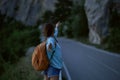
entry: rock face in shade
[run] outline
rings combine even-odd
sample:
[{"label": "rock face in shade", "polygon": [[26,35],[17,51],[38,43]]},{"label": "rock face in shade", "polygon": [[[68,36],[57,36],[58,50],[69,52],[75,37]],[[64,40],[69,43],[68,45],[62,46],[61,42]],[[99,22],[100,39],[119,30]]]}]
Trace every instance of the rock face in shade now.
[{"label": "rock face in shade", "polygon": [[[75,2],[81,5],[82,6],[84,6],[84,10],[85,9],[88,21],[89,31],[89,38],[90,42],[97,44],[99,44],[109,35],[108,31],[109,25],[108,26],[109,22],[109,18],[111,14],[109,10],[111,8],[112,11],[117,11],[117,12],[120,16],[120,0],[73,0]],[[55,11],[53,10],[55,9],[54,2],[55,4],[57,0],[0,0],[0,14],[4,14],[4,15],[12,17],[19,21],[20,21],[27,25],[34,25],[38,22],[37,21],[41,19],[41,15],[47,10]],[[84,2],[85,1],[85,5]]]},{"label": "rock face in shade", "polygon": [[26,24],[27,25],[34,25],[36,24],[38,20],[40,20],[41,15],[42,15],[45,10],[49,10],[54,11],[54,3],[57,1],[55,0],[0,0],[0,13],[10,17],[16,18],[15,19],[20,21]]},{"label": "rock face in shade", "polygon": [[0,3],[0,10],[1,14],[6,14],[8,16],[14,16],[15,10],[14,10],[16,6],[17,2],[17,0],[1,0]]},{"label": "rock face in shade", "polygon": [[102,43],[107,36],[109,35],[108,31],[109,23],[110,25],[109,21],[110,17],[112,14],[110,12],[110,7],[112,11],[116,10],[118,15],[120,15],[120,0],[86,0],[85,3],[85,9],[88,20],[89,32],[89,41],[93,43],[98,44]]},{"label": "rock face in shade", "polygon": [[109,14],[109,0],[86,0],[85,5],[85,9],[88,20],[89,32],[89,38],[90,42],[97,44],[100,44],[103,38],[105,38],[108,34],[108,28]]},{"label": "rock face in shade", "polygon": [[16,18],[15,16],[16,19],[21,21],[26,24],[30,25],[37,24],[35,23],[39,20],[40,16],[40,13],[42,13],[42,2],[39,0],[20,0],[20,5],[18,6],[18,10],[16,14]]}]

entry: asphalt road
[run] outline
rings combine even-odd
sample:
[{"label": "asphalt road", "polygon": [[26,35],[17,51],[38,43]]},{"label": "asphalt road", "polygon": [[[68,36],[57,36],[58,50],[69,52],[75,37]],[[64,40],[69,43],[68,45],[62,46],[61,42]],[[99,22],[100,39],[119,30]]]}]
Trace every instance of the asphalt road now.
[{"label": "asphalt road", "polygon": [[63,55],[63,59],[66,66],[68,70],[72,80],[120,80],[120,55],[119,55],[112,53],[97,49],[93,47],[85,45],[79,42],[72,40],[71,40],[64,38],[58,38],[58,40],[62,48]]}]

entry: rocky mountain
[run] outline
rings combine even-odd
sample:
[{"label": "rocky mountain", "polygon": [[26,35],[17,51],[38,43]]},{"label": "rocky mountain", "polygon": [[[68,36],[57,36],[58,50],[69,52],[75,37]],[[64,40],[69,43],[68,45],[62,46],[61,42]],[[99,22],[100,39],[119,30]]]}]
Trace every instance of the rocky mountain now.
[{"label": "rocky mountain", "polygon": [[104,41],[104,40],[109,34],[108,30],[110,22],[109,24],[109,21],[111,14],[112,16],[111,11],[116,11],[119,16],[120,14],[120,0],[86,0],[85,3],[85,9],[88,21],[89,31],[89,38],[90,42],[94,43],[99,44]]},{"label": "rocky mountain", "polygon": [[6,16],[13,17],[17,20],[18,20],[26,24],[27,25],[35,25],[40,18],[40,17],[44,12],[45,10],[49,10],[53,11],[55,7],[54,6],[54,2],[55,4],[56,0],[0,0],[0,12],[1,14],[5,14]]},{"label": "rocky mountain", "polygon": [[[87,16],[89,31],[89,38],[90,42],[98,44],[100,44],[109,34],[108,30],[109,26],[109,21],[111,13],[110,10],[112,11],[116,11],[119,16],[120,14],[120,0],[72,0],[76,3],[79,3],[82,7],[83,5]],[[0,0],[0,14],[4,14],[4,15],[12,17],[19,21],[20,21],[26,24],[27,25],[34,25],[36,24],[38,20],[40,20],[42,14],[47,10],[49,10],[54,11],[55,7],[54,8],[55,4],[54,3],[58,1],[56,0]]]}]

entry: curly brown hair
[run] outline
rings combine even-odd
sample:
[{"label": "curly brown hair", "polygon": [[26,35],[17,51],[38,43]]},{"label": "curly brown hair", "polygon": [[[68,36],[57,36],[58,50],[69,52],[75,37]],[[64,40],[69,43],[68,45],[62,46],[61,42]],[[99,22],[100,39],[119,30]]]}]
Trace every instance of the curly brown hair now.
[{"label": "curly brown hair", "polygon": [[45,38],[52,36],[53,36],[54,32],[54,26],[50,23],[46,23],[44,27],[44,32],[43,30]]}]

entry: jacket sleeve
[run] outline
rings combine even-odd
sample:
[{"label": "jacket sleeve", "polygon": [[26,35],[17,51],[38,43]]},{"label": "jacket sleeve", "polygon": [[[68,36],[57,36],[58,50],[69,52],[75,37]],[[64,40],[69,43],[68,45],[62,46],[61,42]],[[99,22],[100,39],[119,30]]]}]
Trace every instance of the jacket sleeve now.
[{"label": "jacket sleeve", "polygon": [[57,37],[58,35],[58,28],[56,26],[55,29],[54,36]]}]

